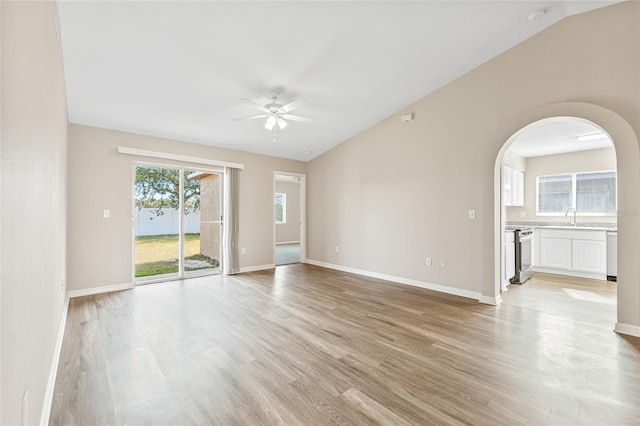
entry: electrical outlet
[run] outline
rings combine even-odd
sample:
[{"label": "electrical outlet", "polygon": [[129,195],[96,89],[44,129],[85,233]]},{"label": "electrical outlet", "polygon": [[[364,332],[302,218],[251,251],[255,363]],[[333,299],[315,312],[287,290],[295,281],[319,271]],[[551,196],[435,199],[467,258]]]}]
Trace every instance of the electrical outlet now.
[{"label": "electrical outlet", "polygon": [[441,268],[445,268],[446,266],[446,260],[441,260],[440,263]]},{"label": "electrical outlet", "polygon": [[432,258],[428,257],[427,256],[425,263],[426,261],[426,266],[432,266]]},{"label": "electrical outlet", "polygon": [[468,213],[468,218],[471,219],[475,219],[476,217],[476,211],[474,210],[469,210]]},{"label": "electrical outlet", "polygon": [[340,252],[340,250],[339,246],[335,246],[335,252],[338,253]]},{"label": "electrical outlet", "polygon": [[520,217],[523,218],[525,217],[525,211],[520,211]]},{"label": "electrical outlet", "polygon": [[246,254],[246,249],[245,247],[241,247],[240,252],[242,255]]}]

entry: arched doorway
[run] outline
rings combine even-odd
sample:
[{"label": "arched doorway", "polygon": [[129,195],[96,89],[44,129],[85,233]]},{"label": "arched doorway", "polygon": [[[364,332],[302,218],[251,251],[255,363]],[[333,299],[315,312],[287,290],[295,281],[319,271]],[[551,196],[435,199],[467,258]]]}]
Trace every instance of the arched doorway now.
[{"label": "arched doorway", "polygon": [[[530,124],[553,117],[574,117],[591,122],[609,136],[613,142],[616,150],[618,178],[618,274],[617,319],[615,330],[622,333],[640,336],[640,265],[638,261],[640,257],[640,192],[640,158],[637,138],[631,127],[622,117],[611,111],[596,105],[573,102],[545,106],[518,117],[499,130],[499,134],[504,135],[505,142],[497,154],[494,169],[494,187],[498,189],[501,182],[501,169],[505,153],[516,135]],[[498,303],[500,299],[501,274],[502,224],[504,220],[502,213],[501,195],[499,191],[494,191],[494,280],[492,288],[486,288],[483,295],[495,298]]]}]

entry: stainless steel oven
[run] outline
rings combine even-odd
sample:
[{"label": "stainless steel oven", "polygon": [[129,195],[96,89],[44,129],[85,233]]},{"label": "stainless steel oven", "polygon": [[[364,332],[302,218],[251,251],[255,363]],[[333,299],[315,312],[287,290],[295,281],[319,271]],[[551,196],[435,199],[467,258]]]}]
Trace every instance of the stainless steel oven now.
[{"label": "stainless steel oven", "polygon": [[515,229],[515,275],[511,280],[512,283],[518,284],[522,284],[531,277],[532,267],[532,251],[533,229],[527,228]]}]

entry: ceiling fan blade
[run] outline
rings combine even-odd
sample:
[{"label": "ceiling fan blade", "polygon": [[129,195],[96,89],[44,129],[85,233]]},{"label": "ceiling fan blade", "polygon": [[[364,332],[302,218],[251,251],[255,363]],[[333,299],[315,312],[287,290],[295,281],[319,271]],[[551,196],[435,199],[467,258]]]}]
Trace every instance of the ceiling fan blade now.
[{"label": "ceiling fan blade", "polygon": [[302,99],[298,99],[298,100],[293,101],[281,107],[281,110],[287,113],[300,108],[306,105],[307,101]]},{"label": "ceiling fan blade", "polygon": [[313,118],[305,117],[297,115],[287,114],[283,114],[282,117],[283,118],[294,121],[305,123],[310,123],[314,121],[315,119]]},{"label": "ceiling fan blade", "polygon": [[236,121],[254,119],[263,118],[267,117],[267,114],[257,114],[259,115],[254,115],[250,116],[237,118],[231,119],[231,121]]},{"label": "ceiling fan blade", "polygon": [[252,100],[244,98],[239,99],[249,105],[259,109],[259,110],[264,112],[266,113],[270,113],[271,111],[263,106]]},{"label": "ceiling fan blade", "polygon": [[288,123],[283,119],[281,117],[277,117],[277,123],[280,129],[282,130],[286,127]]}]

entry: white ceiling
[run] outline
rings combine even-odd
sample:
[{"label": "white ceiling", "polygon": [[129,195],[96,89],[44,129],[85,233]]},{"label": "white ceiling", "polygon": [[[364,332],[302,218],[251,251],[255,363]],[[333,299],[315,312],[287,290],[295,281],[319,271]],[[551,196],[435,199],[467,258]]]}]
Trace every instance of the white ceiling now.
[{"label": "white ceiling", "polygon": [[[612,141],[600,128],[585,120],[572,117],[555,117],[531,124],[520,131],[508,149],[526,158],[596,149],[613,147]],[[599,134],[603,136],[597,139],[580,141],[576,137]]]},{"label": "white ceiling", "polygon": [[[145,134],[300,160],[308,161],[565,17],[618,1],[565,1],[320,1],[249,1],[137,1],[58,1],[70,122]],[[280,88],[282,104],[301,97],[309,104],[295,113],[315,118],[313,124],[292,123],[273,140],[273,134],[264,128],[262,120],[234,122],[230,119],[256,112],[238,99],[249,98],[264,104],[272,88]],[[537,22],[528,23],[527,16],[543,7],[547,14]]]}]

